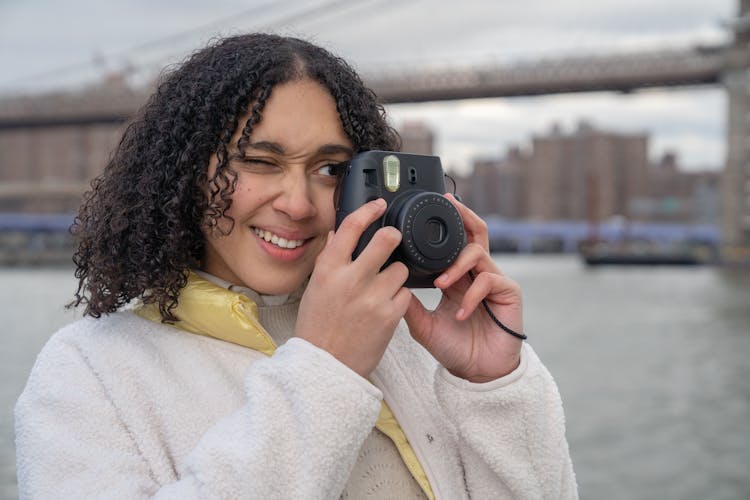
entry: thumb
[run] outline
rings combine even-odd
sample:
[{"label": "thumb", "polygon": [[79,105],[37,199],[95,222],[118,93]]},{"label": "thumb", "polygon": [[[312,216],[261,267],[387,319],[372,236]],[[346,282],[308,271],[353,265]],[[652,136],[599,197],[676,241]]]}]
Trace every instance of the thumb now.
[{"label": "thumb", "polygon": [[409,328],[410,334],[416,341],[425,346],[429,340],[431,330],[430,326],[432,319],[430,313],[416,296],[412,294],[410,302],[404,318]]}]

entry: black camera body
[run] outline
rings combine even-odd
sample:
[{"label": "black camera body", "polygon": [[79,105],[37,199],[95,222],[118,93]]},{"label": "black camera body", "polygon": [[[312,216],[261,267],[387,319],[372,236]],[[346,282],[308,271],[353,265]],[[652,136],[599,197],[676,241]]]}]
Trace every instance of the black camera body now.
[{"label": "black camera body", "polygon": [[402,240],[385,265],[398,261],[404,262],[409,270],[409,276],[404,286],[411,288],[434,288],[433,281],[454,262],[466,244],[465,230],[460,214],[450,201],[441,194],[445,192],[444,174],[439,157],[384,151],[366,151],[355,156],[345,170],[339,183],[335,197],[337,229],[345,217],[365,203],[383,197],[389,205],[384,215],[365,230],[358,243],[353,254],[354,259],[362,252],[377,230],[384,226],[395,226],[402,234]]}]

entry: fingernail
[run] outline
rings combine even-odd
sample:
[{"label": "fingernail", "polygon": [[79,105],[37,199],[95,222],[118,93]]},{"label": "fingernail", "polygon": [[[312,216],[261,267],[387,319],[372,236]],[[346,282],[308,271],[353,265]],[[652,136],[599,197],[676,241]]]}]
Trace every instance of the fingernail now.
[{"label": "fingernail", "polygon": [[461,308],[457,311],[456,316],[457,319],[462,319],[464,315],[465,312],[463,308]]},{"label": "fingernail", "polygon": [[379,198],[373,201],[375,203],[377,207],[381,208],[386,206],[386,202],[383,198]]},{"label": "fingernail", "polygon": [[448,279],[448,278],[447,274],[444,273],[437,278],[436,282],[441,283],[445,283]]}]

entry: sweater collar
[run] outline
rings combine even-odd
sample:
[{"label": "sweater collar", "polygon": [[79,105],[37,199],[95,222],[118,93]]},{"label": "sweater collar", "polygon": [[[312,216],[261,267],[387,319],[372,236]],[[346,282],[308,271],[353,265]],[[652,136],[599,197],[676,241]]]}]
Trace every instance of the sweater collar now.
[{"label": "sweater collar", "polygon": [[263,295],[250,288],[232,283],[207,272],[200,270],[191,271],[201,278],[233,292],[239,293],[246,296],[256,303],[258,307],[283,305],[299,301],[307,285],[308,279],[298,288],[293,293],[278,295]]}]

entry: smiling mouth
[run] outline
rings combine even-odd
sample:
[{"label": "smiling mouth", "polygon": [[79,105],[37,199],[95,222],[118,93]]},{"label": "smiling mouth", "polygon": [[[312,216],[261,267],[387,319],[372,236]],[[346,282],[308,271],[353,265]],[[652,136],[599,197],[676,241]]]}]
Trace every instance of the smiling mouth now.
[{"label": "smiling mouth", "polygon": [[288,249],[293,249],[298,247],[304,244],[306,240],[290,240],[279,236],[275,234],[265,230],[259,228],[253,227],[252,229],[256,235],[265,241],[273,244],[281,248]]}]

